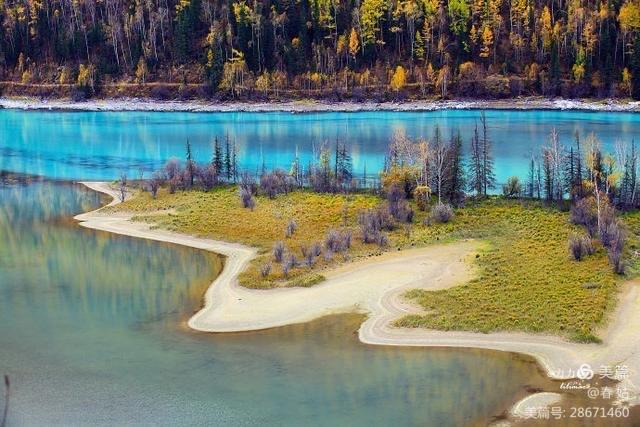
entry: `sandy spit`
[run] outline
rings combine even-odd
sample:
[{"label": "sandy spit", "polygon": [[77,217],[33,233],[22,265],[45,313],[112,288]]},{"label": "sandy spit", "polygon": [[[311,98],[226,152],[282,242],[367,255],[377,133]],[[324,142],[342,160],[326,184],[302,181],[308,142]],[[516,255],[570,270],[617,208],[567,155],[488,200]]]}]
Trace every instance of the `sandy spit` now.
[{"label": "sandy spit", "polygon": [[[630,282],[625,284],[601,344],[581,344],[570,342],[556,336],[521,333],[497,333],[449,332],[392,327],[393,320],[406,313],[418,312],[419,308],[403,299],[402,295],[408,288],[441,289],[461,284],[473,277],[474,271],[468,259],[476,253],[480,243],[469,241],[389,253],[340,267],[326,274],[327,281],[310,288],[287,288],[271,290],[251,290],[238,285],[237,276],[256,254],[255,248],[160,230],[151,230],[149,225],[131,221],[131,215],[126,213],[104,213],[98,210],[74,217],[85,227],[131,236],[186,245],[219,253],[227,257],[223,271],[206,291],[204,307],[189,320],[188,325],[195,330],[210,332],[225,332],[255,330],[305,322],[329,314],[359,311],[370,315],[358,331],[362,343],[380,345],[460,347],[489,349],[527,354],[534,357],[552,378],[561,379],[575,378],[577,370],[586,364],[597,378],[601,366],[625,366],[628,371],[620,370],[617,378],[629,392],[628,404],[640,404],[637,385],[640,377],[640,283]],[[114,197],[111,206],[118,203],[117,192],[106,183],[84,182],[87,187]]]},{"label": "sandy spit", "polygon": [[272,102],[226,102],[204,101],[164,101],[134,98],[98,99],[79,102],[62,99],[46,99],[22,97],[18,98],[6,98],[0,98],[0,108],[30,110],[105,111],[169,111],[192,112],[279,112],[302,113],[376,111],[429,111],[449,109],[485,109],[554,110],[613,111],[640,111],[640,102],[611,99],[599,100],[580,100],[533,98],[519,98],[507,100],[458,100],[386,102],[380,103],[368,101],[362,102],[335,102],[311,100]]}]

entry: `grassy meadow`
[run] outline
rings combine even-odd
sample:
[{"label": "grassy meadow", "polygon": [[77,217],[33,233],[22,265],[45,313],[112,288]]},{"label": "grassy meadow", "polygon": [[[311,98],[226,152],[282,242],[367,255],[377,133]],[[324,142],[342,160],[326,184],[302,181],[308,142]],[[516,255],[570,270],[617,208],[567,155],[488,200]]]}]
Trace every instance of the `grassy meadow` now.
[{"label": "grassy meadow", "polygon": [[[551,332],[579,341],[597,341],[597,330],[615,301],[616,277],[608,263],[606,252],[597,242],[595,253],[578,262],[570,258],[567,243],[570,233],[585,231],[569,223],[568,213],[549,208],[538,202],[492,198],[481,201],[468,200],[465,207],[457,210],[450,223],[425,225],[423,221],[428,213],[417,211],[412,225],[398,227],[389,234],[388,250],[472,238],[487,242],[475,258],[480,275],[469,283],[451,289],[436,291],[412,290],[406,295],[424,307],[425,314],[407,316],[396,321],[398,326],[431,328],[443,330]],[[241,207],[236,187],[222,187],[209,192],[189,191],[170,194],[163,188],[155,200],[145,191],[113,209],[134,211],[138,220],[152,222],[159,227],[200,236],[248,244],[259,248],[259,255],[239,279],[242,285],[253,288],[269,288],[285,286],[308,286],[321,282],[323,270],[344,262],[379,253],[384,250],[374,244],[363,244],[358,231],[357,215],[360,210],[378,206],[382,201],[378,196],[363,194],[341,195],[297,191],[271,199],[258,195],[254,211]],[[280,240],[301,260],[301,247],[317,242],[322,244],[328,230],[345,228],[353,230],[353,244],[348,254],[335,254],[331,261],[319,256],[314,267],[298,266],[285,277],[275,262],[269,275],[262,277],[260,267],[271,260],[273,243]],[[297,222],[297,231],[289,238],[285,238],[285,228],[291,218]],[[640,230],[640,214],[626,216],[634,226]]]}]

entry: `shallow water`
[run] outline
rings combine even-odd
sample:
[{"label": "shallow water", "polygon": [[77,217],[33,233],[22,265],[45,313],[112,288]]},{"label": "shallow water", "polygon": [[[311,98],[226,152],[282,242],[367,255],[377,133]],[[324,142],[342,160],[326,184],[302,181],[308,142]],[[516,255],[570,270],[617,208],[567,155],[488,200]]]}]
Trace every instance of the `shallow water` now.
[{"label": "shallow water", "polygon": [[9,425],[116,425],[145,424],[176,425],[461,425],[488,421],[525,394],[525,385],[549,389],[550,383],[531,360],[513,354],[470,350],[388,348],[361,345],[355,335],[361,316],[327,317],[312,323],[253,333],[212,335],[190,332],[184,322],[199,305],[203,292],[222,266],[221,258],[202,251],[82,229],[69,216],[96,206],[100,200],[95,193],[68,184],[44,182],[0,187],[0,373],[8,373],[13,381]]},{"label": "shallow water", "polygon": [[[41,175],[54,178],[77,179],[113,179],[126,170],[130,177],[137,177],[140,169],[150,171],[159,167],[171,156],[184,157],[186,139],[192,143],[195,157],[198,161],[209,161],[212,153],[211,142],[215,136],[223,138],[227,135],[238,144],[240,165],[245,169],[255,171],[264,164],[266,168],[283,167],[288,169],[297,152],[304,166],[313,158],[313,149],[326,142],[332,146],[336,139],[351,145],[355,173],[362,174],[365,169],[373,177],[382,166],[388,141],[394,133],[401,132],[413,138],[431,138],[436,124],[446,138],[454,130],[461,130],[466,146],[481,113],[476,110],[447,110],[428,112],[346,112],[302,114],[280,113],[92,112],[65,112],[0,110],[0,170]],[[577,130],[585,137],[591,131],[601,139],[606,150],[611,151],[616,140],[631,140],[640,136],[640,114],[606,112],[489,110],[487,114],[495,159],[497,180],[503,183],[511,174],[526,178],[530,156],[546,143],[551,129],[557,128],[562,144],[570,145]]]}]

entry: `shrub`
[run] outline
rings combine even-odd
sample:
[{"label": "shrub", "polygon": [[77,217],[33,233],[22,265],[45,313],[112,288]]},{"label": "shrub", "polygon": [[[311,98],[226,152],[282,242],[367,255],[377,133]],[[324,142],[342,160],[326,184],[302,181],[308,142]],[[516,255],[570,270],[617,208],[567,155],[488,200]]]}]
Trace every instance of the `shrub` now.
[{"label": "shrub", "polygon": [[417,206],[420,211],[425,211],[429,202],[431,195],[431,189],[427,186],[419,186],[414,189],[413,195],[414,199],[416,202]]},{"label": "shrub", "polygon": [[351,243],[352,235],[350,230],[346,230],[342,231],[333,229],[328,231],[325,240],[325,246],[326,250],[333,253],[346,251],[351,248]]},{"label": "shrub", "polygon": [[420,172],[419,168],[410,166],[393,166],[389,170],[384,172],[381,176],[381,182],[383,189],[387,192],[394,187],[401,189],[405,193],[405,197],[411,197],[416,186]]},{"label": "shrub", "polygon": [[255,181],[253,177],[249,174],[245,172],[241,174],[240,178],[240,182],[239,184],[240,188],[245,189],[252,195],[256,195],[257,193],[257,186]]},{"label": "shrub", "polygon": [[274,244],[272,252],[275,262],[280,263],[282,263],[284,258],[285,252],[285,246],[283,242],[282,241],[278,241],[274,243]]},{"label": "shrub", "polygon": [[297,224],[295,220],[294,219],[290,219],[292,220],[289,220],[285,230],[285,235],[288,239],[289,238],[294,234],[297,229]]},{"label": "shrub", "polygon": [[611,218],[608,213],[601,216],[600,229],[600,239],[604,247],[610,248],[616,241],[625,239],[622,236],[623,232],[619,222],[615,217],[611,216]]},{"label": "shrub", "polygon": [[587,236],[583,236],[575,234],[572,234],[569,238],[569,249],[573,258],[577,261],[580,261],[584,256],[593,254],[594,250],[591,238]]},{"label": "shrub", "polygon": [[181,167],[177,159],[173,158],[171,158],[166,162],[164,167],[165,173],[166,176],[168,180],[171,180],[180,176],[181,174]]},{"label": "shrub", "polygon": [[260,188],[268,197],[272,199],[276,197],[276,195],[290,192],[293,188],[293,183],[291,177],[281,170],[275,170],[275,171],[263,174],[260,179]]},{"label": "shrub", "polygon": [[522,184],[517,176],[512,176],[508,178],[508,179],[505,185],[502,186],[503,195],[508,198],[515,198],[519,197],[522,192]]},{"label": "shrub", "polygon": [[384,233],[379,233],[379,236],[378,234],[376,242],[380,247],[384,247],[388,246],[389,242],[388,236]]},{"label": "shrub", "polygon": [[251,192],[247,187],[243,187],[241,186],[239,190],[239,195],[243,208],[247,208],[253,210],[255,206],[255,200],[252,193]]},{"label": "shrub", "polygon": [[617,246],[610,249],[608,253],[609,262],[613,268],[614,272],[618,274],[624,274],[625,268],[622,256],[622,252]]},{"label": "shrub", "polygon": [[593,197],[586,197],[579,200],[571,207],[570,214],[570,220],[573,224],[585,226],[590,236],[594,237],[597,233],[597,225],[598,221],[597,214],[597,209],[595,201]]},{"label": "shrub", "polygon": [[268,263],[263,264],[260,269],[261,276],[264,278],[268,276],[270,274],[272,267],[272,266],[271,262],[266,262]]},{"label": "shrub", "polygon": [[316,257],[311,247],[302,246],[301,249],[303,256],[305,264],[310,268],[315,264],[315,259]]},{"label": "shrub", "polygon": [[388,209],[389,213],[397,220],[403,222],[412,222],[414,213],[407,203],[405,192],[398,185],[394,185],[387,191]]},{"label": "shrub", "polygon": [[209,191],[217,184],[218,178],[216,171],[215,166],[210,164],[205,167],[199,167],[196,169],[196,173],[201,183],[204,190]]},{"label": "shrub", "polygon": [[289,254],[284,260],[282,263],[282,270],[283,274],[287,279],[289,273],[298,263],[296,258],[294,254]]},{"label": "shrub", "polygon": [[454,216],[454,212],[451,206],[447,204],[439,203],[433,207],[430,213],[430,219],[435,222],[440,223],[446,223],[450,221]]},{"label": "shrub", "polygon": [[372,209],[365,211],[359,213],[359,222],[363,243],[376,243],[379,241],[382,230],[392,230],[394,227],[393,220],[386,209]]},{"label": "shrub", "polygon": [[311,252],[314,257],[317,257],[321,255],[322,251],[321,246],[318,242],[315,242],[311,245],[310,250]]},{"label": "shrub", "polygon": [[154,172],[150,180],[149,181],[149,190],[151,194],[154,199],[157,197],[157,194],[163,180],[159,172]]}]

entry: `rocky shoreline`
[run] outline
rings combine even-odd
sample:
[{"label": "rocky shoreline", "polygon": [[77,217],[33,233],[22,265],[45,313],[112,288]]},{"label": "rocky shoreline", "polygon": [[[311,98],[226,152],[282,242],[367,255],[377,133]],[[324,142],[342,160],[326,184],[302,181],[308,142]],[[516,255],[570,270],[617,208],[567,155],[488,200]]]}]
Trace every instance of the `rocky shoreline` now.
[{"label": "rocky shoreline", "polygon": [[448,110],[489,109],[532,110],[563,110],[619,112],[640,112],[640,101],[610,99],[602,100],[584,100],[529,98],[522,98],[507,100],[447,100],[392,102],[335,102],[308,100],[276,102],[226,102],[204,101],[165,101],[136,98],[100,99],[84,101],[76,101],[61,99],[16,98],[0,98],[0,108],[9,109],[35,110],[86,111],[139,111],[160,112],[164,111],[181,112],[278,112],[301,113],[381,111],[403,111],[410,112]]}]

